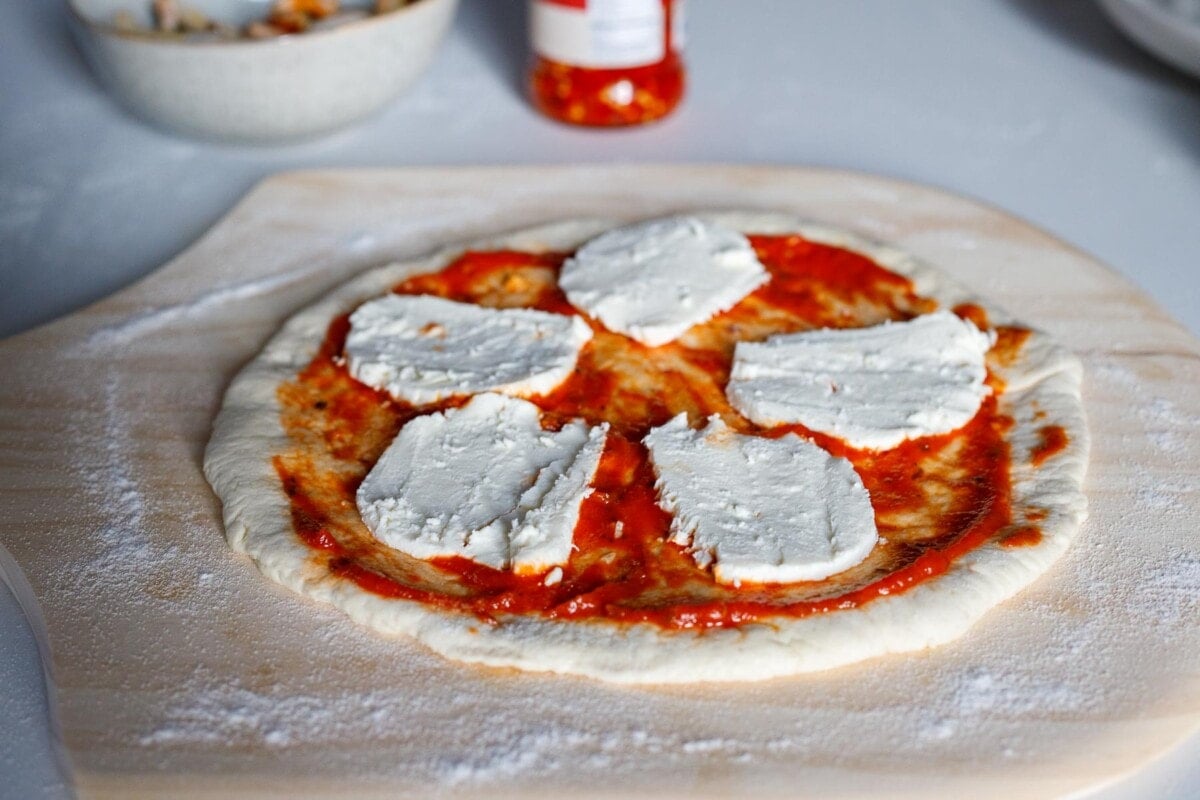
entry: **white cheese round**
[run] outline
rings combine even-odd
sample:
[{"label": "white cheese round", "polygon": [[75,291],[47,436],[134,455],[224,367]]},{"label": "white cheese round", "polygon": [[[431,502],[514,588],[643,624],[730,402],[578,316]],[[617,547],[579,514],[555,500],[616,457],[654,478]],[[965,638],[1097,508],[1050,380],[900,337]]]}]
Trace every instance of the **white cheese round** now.
[{"label": "white cheese round", "polygon": [[355,379],[417,406],[451,397],[491,391],[520,396],[543,394],[554,389],[573,372],[581,348],[592,338],[592,329],[580,318],[527,309],[493,309],[425,295],[389,295],[363,304],[350,317],[351,328],[344,347],[349,371]]},{"label": "white cheese round", "polygon": [[874,514],[866,489],[852,464],[793,434],[776,439],[736,434],[714,415],[701,432],[689,428],[685,413],[645,437],[657,479],[661,507],[673,514],[671,540],[690,549],[698,565],[711,565],[717,583],[738,585],[742,582],[776,583],[819,580],[848,569],[865,559],[878,540]]},{"label": "white cheese round", "polygon": [[480,394],[461,408],[419,417],[406,424],[358,488],[357,504],[366,527],[383,543],[415,557],[461,556],[496,569],[510,568],[521,574],[537,574],[568,561],[581,502],[587,497],[605,442],[608,426],[590,427],[580,420],[569,423],[557,432],[541,428],[539,408],[526,401],[495,394]]},{"label": "white cheese round", "polygon": [[768,426],[797,423],[815,431],[836,436],[855,448],[890,449],[905,440],[955,431],[972,419],[991,390],[986,384],[985,357],[995,338],[947,311],[940,311],[905,322],[842,330],[827,329],[772,337],[761,343],[738,343],[726,393],[733,407],[756,424]]},{"label": "white cheese round", "polygon": [[612,330],[651,346],[658,346],[674,340],[692,327],[733,306],[770,278],[746,237],[739,232],[690,217],[672,217],[616,228],[587,241],[563,266],[559,283],[571,303]]}]

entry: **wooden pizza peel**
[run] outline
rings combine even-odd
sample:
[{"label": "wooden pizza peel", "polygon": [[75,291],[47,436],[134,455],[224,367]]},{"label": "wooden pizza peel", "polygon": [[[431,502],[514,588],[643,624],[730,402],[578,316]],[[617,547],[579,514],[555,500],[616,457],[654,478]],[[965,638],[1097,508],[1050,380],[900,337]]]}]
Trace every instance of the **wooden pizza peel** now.
[{"label": "wooden pizza peel", "polygon": [[[46,617],[63,736],[82,797],[445,797],[868,796],[1050,797],[1098,786],[1146,766],[1200,726],[1200,343],[1124,279],[1086,255],[995,209],[933,189],[854,173],[779,167],[622,166],[313,172],[280,175],[261,184],[195,245],[145,280],[83,311],[0,344],[0,540],[25,571]],[[962,640],[931,652],[887,657],[827,673],[746,685],[622,688],[582,679],[471,667],[446,661],[408,640],[383,639],[350,623],[338,612],[282,590],[224,545],[218,504],[199,471],[202,452],[225,386],[289,314],[364,268],[475,238],[569,217],[633,218],[690,210],[759,209],[794,213],[899,244],[1067,345],[1085,361],[1085,404],[1094,441],[1087,485],[1092,515],[1070,553],[1035,585],[991,613]]]}]

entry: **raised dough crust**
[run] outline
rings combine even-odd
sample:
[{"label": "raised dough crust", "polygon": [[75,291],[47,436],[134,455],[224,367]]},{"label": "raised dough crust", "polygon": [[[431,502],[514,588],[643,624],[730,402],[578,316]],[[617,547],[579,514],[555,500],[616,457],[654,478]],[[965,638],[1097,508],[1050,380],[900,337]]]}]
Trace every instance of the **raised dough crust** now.
[{"label": "raised dough crust", "polygon": [[[489,627],[470,615],[448,614],[414,602],[381,598],[312,565],[310,549],[294,534],[287,500],[270,460],[290,444],[280,424],[276,390],[313,359],[331,320],[412,275],[439,270],[466,249],[570,250],[617,222],[586,220],[558,223],[442,251],[424,260],[387,265],[355,278],[319,302],[295,314],[230,384],[205,455],[204,473],[223,502],[227,538],[232,547],[249,555],[267,577],[312,599],[333,604],[356,621],[387,635],[410,635],[448,658],[490,665],[578,674],[620,683],[673,683],[756,680],[826,669],[889,653],[932,647],[956,639],[989,610],[1037,579],[1066,550],[1087,515],[1082,486],[1090,447],[1081,398],[1082,367],[1076,358],[1037,331],[1028,339],[1017,364],[1004,368],[990,362],[1007,384],[999,409],[1016,420],[1008,439],[1012,448],[1013,508],[1042,507],[1047,515],[1037,523],[1044,536],[1037,545],[1009,549],[990,543],[956,561],[946,573],[909,591],[847,610],[732,629],[670,631],[651,625],[588,621],[559,622],[528,617]],[[916,291],[948,308],[964,302],[984,303],[940,272],[901,251],[845,232],[784,215],[735,212],[699,216],[748,233],[799,233],[813,240],[862,252],[885,267],[913,279]],[[1063,426],[1070,439],[1066,450],[1036,469],[1029,455],[1040,440],[1038,429],[1048,422]],[[1011,316],[985,305],[993,324],[1012,323]],[[1034,419],[1038,408],[1047,418]]]}]

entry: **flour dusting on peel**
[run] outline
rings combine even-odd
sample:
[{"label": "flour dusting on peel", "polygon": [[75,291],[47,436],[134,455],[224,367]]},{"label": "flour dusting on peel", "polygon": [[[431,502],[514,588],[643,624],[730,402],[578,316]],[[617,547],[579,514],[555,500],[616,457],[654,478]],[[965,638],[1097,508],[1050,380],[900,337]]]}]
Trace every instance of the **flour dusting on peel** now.
[{"label": "flour dusting on peel", "polygon": [[1160,452],[1175,462],[1195,452],[1195,447],[1200,441],[1200,417],[1186,412],[1169,399],[1161,396],[1144,397],[1145,381],[1134,371],[1123,364],[1121,359],[1112,356],[1094,355],[1090,357],[1089,369],[1097,379],[1111,385],[1126,396],[1137,398],[1128,408],[1138,419],[1146,440]]},{"label": "flour dusting on peel", "polygon": [[87,430],[80,419],[75,420],[75,434],[81,444],[74,465],[91,512],[103,514],[107,519],[93,532],[100,547],[94,559],[81,572],[63,571],[68,580],[89,581],[80,587],[89,595],[111,589],[120,590],[120,585],[105,586],[119,576],[133,576],[150,565],[154,560],[151,546],[145,532],[146,501],[134,478],[131,460],[124,450],[130,438],[130,427],[120,403],[118,377],[110,376],[104,386],[104,418],[107,423],[103,433],[98,435]]},{"label": "flour dusting on peel", "polygon": [[135,314],[121,322],[98,329],[87,338],[86,345],[92,349],[126,345],[137,339],[190,320],[200,319],[233,303],[272,292],[302,281],[318,270],[292,271],[257,279],[234,283],[208,290],[190,301],[151,308]]}]

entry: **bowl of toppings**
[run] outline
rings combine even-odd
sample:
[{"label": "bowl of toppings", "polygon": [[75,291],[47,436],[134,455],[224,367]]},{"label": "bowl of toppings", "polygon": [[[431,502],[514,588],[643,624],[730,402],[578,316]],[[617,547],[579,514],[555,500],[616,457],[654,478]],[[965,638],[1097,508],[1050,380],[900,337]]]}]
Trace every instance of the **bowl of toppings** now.
[{"label": "bowl of toppings", "polygon": [[69,0],[71,24],[81,48],[101,82],[132,112],[154,123],[193,136],[239,142],[269,143],[310,137],[341,128],[372,114],[410,85],[426,69],[452,20],[458,0]]}]

